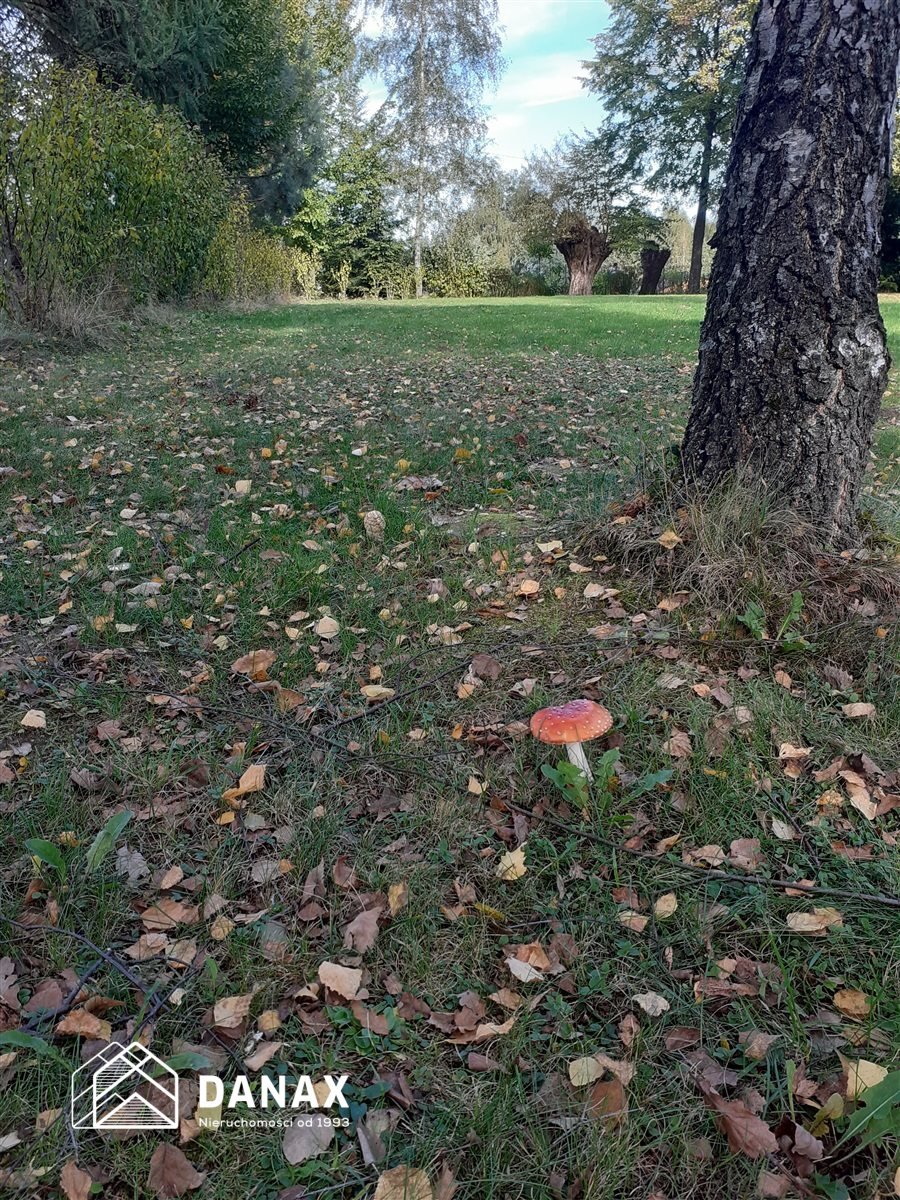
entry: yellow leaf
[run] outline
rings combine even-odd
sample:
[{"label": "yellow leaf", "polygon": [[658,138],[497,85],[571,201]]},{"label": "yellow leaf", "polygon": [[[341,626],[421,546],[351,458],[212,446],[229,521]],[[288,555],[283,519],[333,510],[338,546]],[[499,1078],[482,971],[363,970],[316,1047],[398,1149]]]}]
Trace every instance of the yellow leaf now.
[{"label": "yellow leaf", "polygon": [[262,790],[264,784],[266,768],[265,764],[252,764],[241,775],[238,785],[223,792],[223,800],[230,801],[237,799],[247,794],[254,793]]},{"label": "yellow leaf", "polygon": [[854,1060],[848,1059],[839,1052],[838,1056],[847,1074],[847,1098],[853,1099],[860,1095],[866,1088],[874,1086],[881,1082],[888,1074],[887,1069],[879,1064],[864,1059]]},{"label": "yellow leaf", "polygon": [[668,550],[673,550],[675,546],[682,543],[683,540],[673,529],[667,530],[657,539],[658,543]]},{"label": "yellow leaf", "polygon": [[503,854],[498,862],[495,873],[498,878],[504,881],[513,881],[523,876],[528,871],[525,859],[525,843],[515,849]]},{"label": "yellow leaf", "polygon": [[658,898],[654,905],[654,913],[657,918],[661,920],[667,919],[673,915],[677,909],[678,905],[677,895],[673,892],[662,895]]}]

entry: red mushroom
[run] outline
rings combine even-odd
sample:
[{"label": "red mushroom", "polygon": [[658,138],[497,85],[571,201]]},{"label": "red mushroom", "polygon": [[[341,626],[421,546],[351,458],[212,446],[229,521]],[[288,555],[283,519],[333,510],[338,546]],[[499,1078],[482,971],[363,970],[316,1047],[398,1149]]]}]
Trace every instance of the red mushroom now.
[{"label": "red mushroom", "polygon": [[582,743],[603,736],[612,728],[613,720],[609,711],[595,702],[585,699],[576,699],[562,705],[543,708],[532,715],[530,729],[533,736],[544,743],[565,745],[569,760],[580,769],[589,781],[593,778]]}]

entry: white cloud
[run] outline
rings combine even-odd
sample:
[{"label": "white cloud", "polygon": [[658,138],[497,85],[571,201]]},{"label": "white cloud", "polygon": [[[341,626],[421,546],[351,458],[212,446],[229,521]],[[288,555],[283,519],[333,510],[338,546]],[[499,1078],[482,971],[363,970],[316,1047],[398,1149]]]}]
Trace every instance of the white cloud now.
[{"label": "white cloud", "polygon": [[492,108],[496,111],[509,106],[520,106],[528,108],[541,107],[580,98],[585,94],[580,76],[584,74],[581,56],[568,52],[520,58],[513,63],[502,80],[492,103]]}]

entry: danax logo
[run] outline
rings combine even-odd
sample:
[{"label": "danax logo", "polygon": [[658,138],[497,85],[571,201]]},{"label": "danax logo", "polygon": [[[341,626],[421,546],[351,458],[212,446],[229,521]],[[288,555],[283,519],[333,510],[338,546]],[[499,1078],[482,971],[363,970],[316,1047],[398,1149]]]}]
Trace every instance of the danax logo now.
[{"label": "danax logo", "polygon": [[293,1085],[283,1076],[272,1077],[264,1076],[254,1082],[242,1074],[228,1084],[218,1076],[201,1074],[198,1078],[199,1092],[197,1115],[198,1124],[205,1127],[216,1126],[223,1123],[221,1115],[224,1107],[231,1111],[241,1105],[249,1109],[328,1109],[335,1105],[345,1109],[350,1105],[343,1091],[350,1078],[346,1074],[337,1077],[327,1074],[318,1083],[309,1075],[301,1076]]}]

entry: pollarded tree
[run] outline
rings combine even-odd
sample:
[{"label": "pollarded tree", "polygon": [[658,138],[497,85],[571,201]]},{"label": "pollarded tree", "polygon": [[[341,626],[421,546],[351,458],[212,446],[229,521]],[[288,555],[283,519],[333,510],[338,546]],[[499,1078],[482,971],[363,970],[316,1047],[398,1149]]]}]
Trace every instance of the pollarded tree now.
[{"label": "pollarded tree", "polygon": [[383,29],[373,46],[373,55],[389,90],[385,110],[391,126],[391,139],[395,149],[394,176],[398,186],[401,211],[409,223],[412,233],[417,296],[423,295],[422,250],[429,218],[440,192],[466,177],[468,163],[484,138],[485,126],[482,98],[485,86],[499,78],[501,63],[496,0],[373,0],[372,6],[382,17]]},{"label": "pollarded tree", "polygon": [[660,235],[664,223],[645,209],[636,190],[636,182],[627,162],[617,153],[616,136],[607,131],[583,140],[562,143],[551,151],[530,159],[523,173],[530,186],[530,197],[519,199],[531,243],[550,241],[564,258],[568,271],[569,295],[590,295],[599,269],[615,249],[621,252],[636,250],[646,239]]},{"label": "pollarded tree", "polygon": [[595,39],[597,58],[587,63],[589,88],[600,96],[608,113],[606,128],[613,130],[632,161],[648,172],[648,184],[697,197],[688,290],[699,292],[707,213],[721,178],[741,78],[744,47],[754,0],[610,0],[612,18],[609,27]]},{"label": "pollarded tree", "polygon": [[838,542],[853,535],[858,499],[890,361],[877,302],[879,223],[888,175],[900,53],[900,7],[895,0],[845,0],[839,5],[821,0],[761,0],[752,27],[746,69],[715,238],[716,249],[690,417],[683,446],[683,464],[689,480],[711,486],[737,468],[747,470],[830,538]]}]

